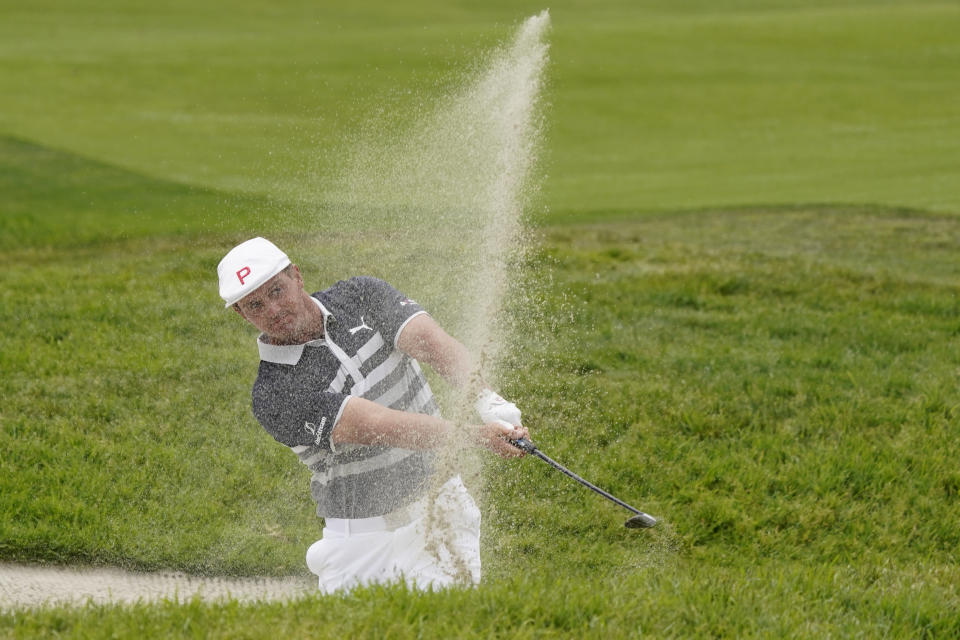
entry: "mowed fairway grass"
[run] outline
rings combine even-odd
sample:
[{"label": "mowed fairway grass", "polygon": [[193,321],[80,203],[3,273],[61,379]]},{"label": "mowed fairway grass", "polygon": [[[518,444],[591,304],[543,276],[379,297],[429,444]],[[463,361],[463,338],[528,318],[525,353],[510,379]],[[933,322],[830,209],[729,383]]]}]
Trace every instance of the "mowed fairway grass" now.
[{"label": "mowed fairway grass", "polygon": [[[530,218],[536,228],[508,310],[515,329],[499,386],[520,404],[540,447],[575,471],[661,519],[651,531],[623,529],[626,513],[534,460],[488,461],[483,477],[485,581],[478,589],[422,594],[394,586],[264,605],[176,603],[58,608],[1,614],[0,635],[16,637],[459,637],[957,637],[960,633],[960,300],[960,111],[960,10],[955,3],[815,2],[603,3],[554,5],[542,188]],[[476,53],[507,38],[518,20],[544,7],[525,3],[485,3],[482,8],[423,2],[324,10],[305,3],[161,3],[137,9],[105,2],[0,7],[0,514],[0,560],[178,570],[213,575],[284,575],[303,572],[303,549],[320,535],[300,465],[257,426],[248,408],[255,369],[254,333],[219,303],[213,278],[217,261],[234,242],[262,232],[304,259],[308,287],[319,288],[344,275],[343,265],[404,282],[406,272],[375,229],[330,228],[323,188],[350,142],[374,115],[399,128],[450,86]],[[429,291],[406,291],[442,313],[444,281]]]}]

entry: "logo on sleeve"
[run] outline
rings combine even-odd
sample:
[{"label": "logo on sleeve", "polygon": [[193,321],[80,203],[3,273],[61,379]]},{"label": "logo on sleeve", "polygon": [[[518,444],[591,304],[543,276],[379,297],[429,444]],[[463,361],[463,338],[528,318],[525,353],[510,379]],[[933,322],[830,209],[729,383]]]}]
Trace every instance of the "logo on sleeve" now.
[{"label": "logo on sleeve", "polygon": [[407,306],[413,304],[417,304],[417,302],[411,299],[407,298],[403,299],[405,300],[400,301],[400,306]]},{"label": "logo on sleeve", "polygon": [[313,436],[315,445],[320,445],[322,437],[322,432],[327,420],[326,416],[321,418],[320,426],[318,426],[310,422],[305,422],[305,430]]}]

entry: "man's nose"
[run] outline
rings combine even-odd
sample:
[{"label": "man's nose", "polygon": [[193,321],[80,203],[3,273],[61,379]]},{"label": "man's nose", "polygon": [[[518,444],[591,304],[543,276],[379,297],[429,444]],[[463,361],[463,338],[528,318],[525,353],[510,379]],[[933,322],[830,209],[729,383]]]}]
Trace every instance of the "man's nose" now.
[{"label": "man's nose", "polygon": [[269,317],[276,317],[280,315],[282,311],[282,307],[279,301],[274,300],[267,302],[267,312]]}]

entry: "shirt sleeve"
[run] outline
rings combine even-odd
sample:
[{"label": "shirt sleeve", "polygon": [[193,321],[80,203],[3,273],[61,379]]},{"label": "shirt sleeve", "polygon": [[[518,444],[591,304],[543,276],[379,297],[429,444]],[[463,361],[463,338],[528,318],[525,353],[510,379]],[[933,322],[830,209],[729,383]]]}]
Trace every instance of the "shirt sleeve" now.
[{"label": "shirt sleeve", "polygon": [[420,304],[404,295],[386,282],[380,279],[368,276],[361,276],[354,278],[360,290],[364,307],[371,323],[381,334],[395,346],[400,332],[407,322],[415,316],[426,312]]},{"label": "shirt sleeve", "polygon": [[253,390],[253,413],[264,429],[277,441],[287,446],[319,446],[326,450],[333,450],[331,435],[349,396],[344,394],[306,389],[300,389],[292,378],[286,379],[280,371],[261,371]]}]

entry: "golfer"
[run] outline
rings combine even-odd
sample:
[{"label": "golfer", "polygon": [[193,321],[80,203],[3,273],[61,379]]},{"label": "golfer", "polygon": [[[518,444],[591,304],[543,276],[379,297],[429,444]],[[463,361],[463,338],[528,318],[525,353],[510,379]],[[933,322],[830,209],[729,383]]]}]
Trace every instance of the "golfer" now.
[{"label": "golfer", "polygon": [[507,441],[529,436],[517,407],[487,388],[476,389],[480,424],[458,429],[443,418],[419,364],[426,363],[452,384],[467,391],[473,370],[467,348],[450,336],[417,304],[383,281],[372,277],[353,277],[311,295],[305,291],[301,272],[276,245],[258,236],[233,248],[218,265],[219,291],[226,304],[259,329],[259,371],[252,392],[253,413],[266,431],[281,444],[288,446],[311,471],[310,491],[320,517],[325,519],[322,537],[306,553],[307,568],[318,577],[321,591],[330,592],[363,584],[403,581],[420,590],[480,582],[479,534],[480,512],[457,474],[439,478],[434,450],[443,445],[482,446],[505,458],[524,455]]}]

